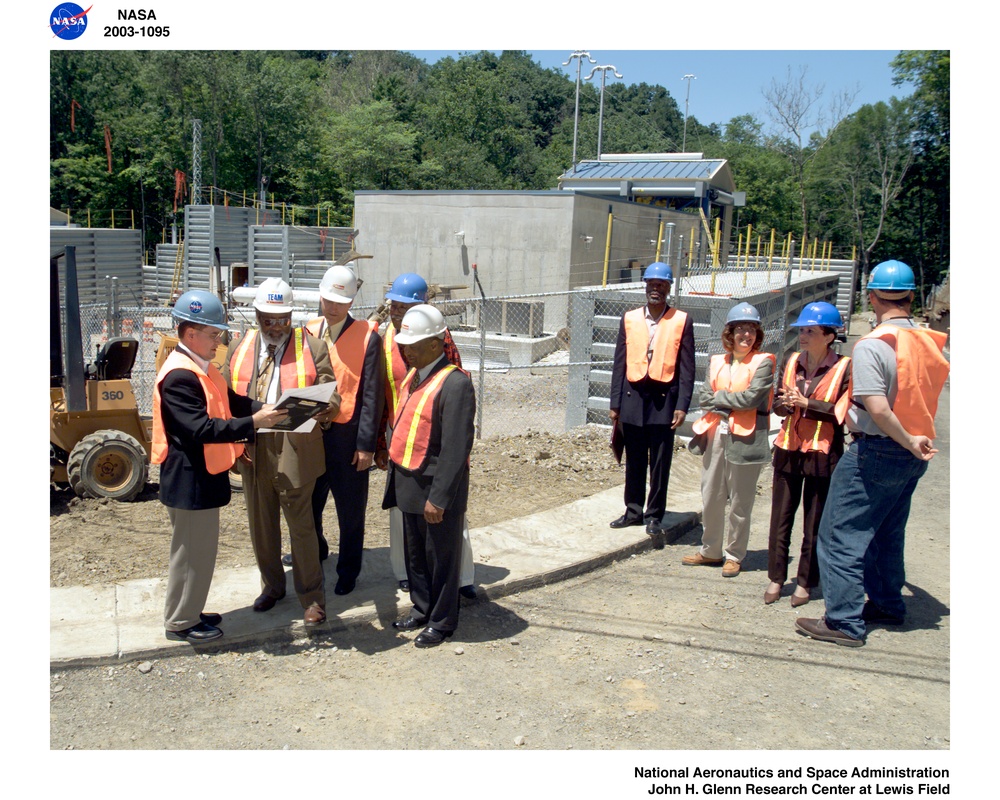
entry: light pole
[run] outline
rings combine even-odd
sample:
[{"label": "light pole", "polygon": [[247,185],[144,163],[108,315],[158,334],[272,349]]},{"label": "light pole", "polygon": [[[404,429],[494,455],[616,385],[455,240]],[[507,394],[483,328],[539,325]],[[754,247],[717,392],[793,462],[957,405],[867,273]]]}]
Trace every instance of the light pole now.
[{"label": "light pole", "polygon": [[691,80],[697,79],[695,75],[691,74],[685,74],[682,79],[683,80],[687,81],[687,90],[685,104],[685,110],[682,147],[682,152],[686,152],[686,133],[687,127]]},{"label": "light pole", "polygon": [[596,63],[596,60],[592,59],[588,51],[576,50],[568,58],[567,62],[563,62],[564,66],[568,66],[575,57],[577,60],[576,99],[574,117],[574,126],[573,145],[572,166],[574,173],[577,159],[578,118],[582,59],[585,57],[592,63]]},{"label": "light pole", "polygon": [[597,160],[601,161],[602,143],[603,111],[603,103],[606,75],[608,70],[612,71],[615,77],[623,79],[623,75],[618,73],[616,68],[612,65],[595,66],[591,73],[586,79],[589,80],[600,70],[602,74],[601,82],[599,120],[597,150]]}]

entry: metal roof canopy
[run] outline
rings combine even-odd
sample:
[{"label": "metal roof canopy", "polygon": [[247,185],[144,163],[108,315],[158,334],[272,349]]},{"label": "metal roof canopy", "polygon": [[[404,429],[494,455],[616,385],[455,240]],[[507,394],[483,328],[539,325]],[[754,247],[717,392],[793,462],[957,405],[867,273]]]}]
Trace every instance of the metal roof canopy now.
[{"label": "metal roof canopy", "polygon": [[604,154],[599,160],[583,161],[559,177],[558,188],[562,190],[615,195],[633,200],[640,196],[652,198],[706,198],[715,205],[745,206],[745,192],[736,192],[728,161],[724,159],[705,159],[702,153],[657,153],[653,154]]}]

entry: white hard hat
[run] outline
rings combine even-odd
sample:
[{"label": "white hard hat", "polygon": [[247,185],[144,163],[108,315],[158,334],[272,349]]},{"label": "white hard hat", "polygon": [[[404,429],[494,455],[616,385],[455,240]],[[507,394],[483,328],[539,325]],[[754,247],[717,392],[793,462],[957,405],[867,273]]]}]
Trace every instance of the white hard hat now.
[{"label": "white hard hat", "polygon": [[272,277],[263,281],[257,291],[253,305],[255,309],[261,312],[275,314],[292,313],[292,291],[290,285],[280,278]]},{"label": "white hard hat", "polygon": [[356,274],[347,266],[336,265],[329,268],[324,275],[319,286],[320,296],[328,301],[338,303],[349,303],[354,300],[358,290],[358,280]]},{"label": "white hard hat", "polygon": [[406,345],[414,344],[425,339],[434,338],[443,338],[446,328],[443,315],[433,306],[426,304],[418,304],[406,311],[401,322],[399,333],[395,335],[395,339],[399,344]]}]

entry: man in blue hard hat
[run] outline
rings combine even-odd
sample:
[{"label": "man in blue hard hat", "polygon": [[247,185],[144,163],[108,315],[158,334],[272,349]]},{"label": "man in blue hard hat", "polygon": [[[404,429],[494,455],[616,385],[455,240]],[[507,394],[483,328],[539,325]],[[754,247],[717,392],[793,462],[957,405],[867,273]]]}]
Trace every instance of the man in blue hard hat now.
[{"label": "man in blue hard hat", "polygon": [[916,282],[911,268],[901,261],[886,261],[874,267],[866,289],[879,325],[854,346],[849,394],[845,398],[847,426],[853,440],[834,470],[817,537],[817,555],[826,611],[823,618],[798,618],[796,631],[817,640],[855,647],[864,645],[868,625],[901,625],[904,621],[904,541],[912,494],[936,452],[934,416],[950,367],[942,352],[947,335],[919,326],[910,315]]},{"label": "man in blue hard hat", "polygon": [[160,500],[167,508],[172,530],[165,608],[166,639],[197,643],[221,638],[221,614],[203,613],[214,571],[218,547],[220,507],[228,504],[231,496],[229,470],[243,451],[243,442],[254,441],[256,429],[270,426],[287,417],[287,413],[237,394],[230,389],[212,360],[228,327],[224,306],[213,293],[194,289],[178,297],[171,316],[178,322],[178,344],[162,365],[155,382],[153,400],[152,463],[160,464]]},{"label": "man in blue hard hat", "polygon": [[[644,271],[646,305],[623,314],[616,344],[612,374],[609,415],[613,425],[621,425],[626,465],[625,513],[610,523],[612,529],[644,524],[648,536],[660,534],[664,516],[675,432],[684,421],[692,396],[695,374],[693,323],[689,315],[668,305],[673,278],[671,267],[661,262],[653,262]],[[650,486],[648,499],[646,495],[647,466]]]}]

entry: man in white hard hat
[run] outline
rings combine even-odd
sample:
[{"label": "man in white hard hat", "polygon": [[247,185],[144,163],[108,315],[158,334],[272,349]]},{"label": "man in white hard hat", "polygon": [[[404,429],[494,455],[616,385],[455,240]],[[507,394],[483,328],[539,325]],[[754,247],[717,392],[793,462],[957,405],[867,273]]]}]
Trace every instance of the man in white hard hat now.
[{"label": "man in white hard hat", "polygon": [[453,634],[458,623],[462,526],[468,503],[469,481],[469,458],[474,438],[475,394],[469,375],[446,360],[442,347],[446,327],[441,312],[423,303],[407,310],[396,338],[412,367],[402,383],[389,451],[390,468],[383,508],[397,507],[402,511],[407,557],[407,572],[413,606],[408,616],[393,623],[395,629],[405,631],[423,629],[414,640],[417,647],[435,647]]},{"label": "man in white hard hat", "polygon": [[[258,435],[256,443],[239,463],[248,510],[250,534],[261,579],[261,594],[253,603],[254,612],[269,612],[286,594],[286,577],[281,561],[281,535],[279,511],[283,512],[291,543],[294,587],[303,608],[306,627],[313,627],[326,621],[324,577],[312,513],[312,497],[315,481],[324,471],[323,439],[318,425],[307,433],[268,432]],[[286,390],[331,382],[334,376],[325,344],[300,328],[292,329],[292,293],[288,284],[279,278],[269,278],[260,285],[254,301],[258,330],[250,330],[235,347],[228,368],[231,385],[236,392],[271,404]],[[335,392],[330,408],[315,419],[323,423],[339,410],[339,398]]]},{"label": "man in white hard hat", "polygon": [[372,467],[384,401],[384,372],[381,340],[375,323],[352,318],[349,312],[358,291],[359,283],[355,272],[346,266],[337,265],[328,269],[319,285],[321,316],[308,322],[305,328],[324,343],[328,349],[341,400],[339,412],[323,433],[325,456],[325,471],[317,479],[312,499],[314,523],[322,552],[328,547],[323,534],[322,516],[329,494],[333,494],[340,530],[338,551],[336,595],[345,595],[353,591],[361,570],[369,485],[369,471]]},{"label": "man in white hard hat", "polygon": [[[392,433],[392,423],[399,400],[398,389],[410,368],[403,351],[395,339],[407,309],[428,301],[429,289],[426,279],[415,273],[401,273],[393,282],[385,296],[390,303],[389,318],[384,330],[385,392],[386,411],[383,415],[376,460],[378,468],[386,471],[388,464],[388,446]],[[404,550],[401,512],[395,507],[390,509],[390,566],[401,589],[409,592],[409,583],[406,577],[406,562]],[[475,568],[467,520],[463,524],[463,538],[460,595],[473,601],[477,596],[474,580]],[[446,328],[443,340],[443,349],[446,359],[457,367],[462,367],[461,355],[450,333]]]}]

